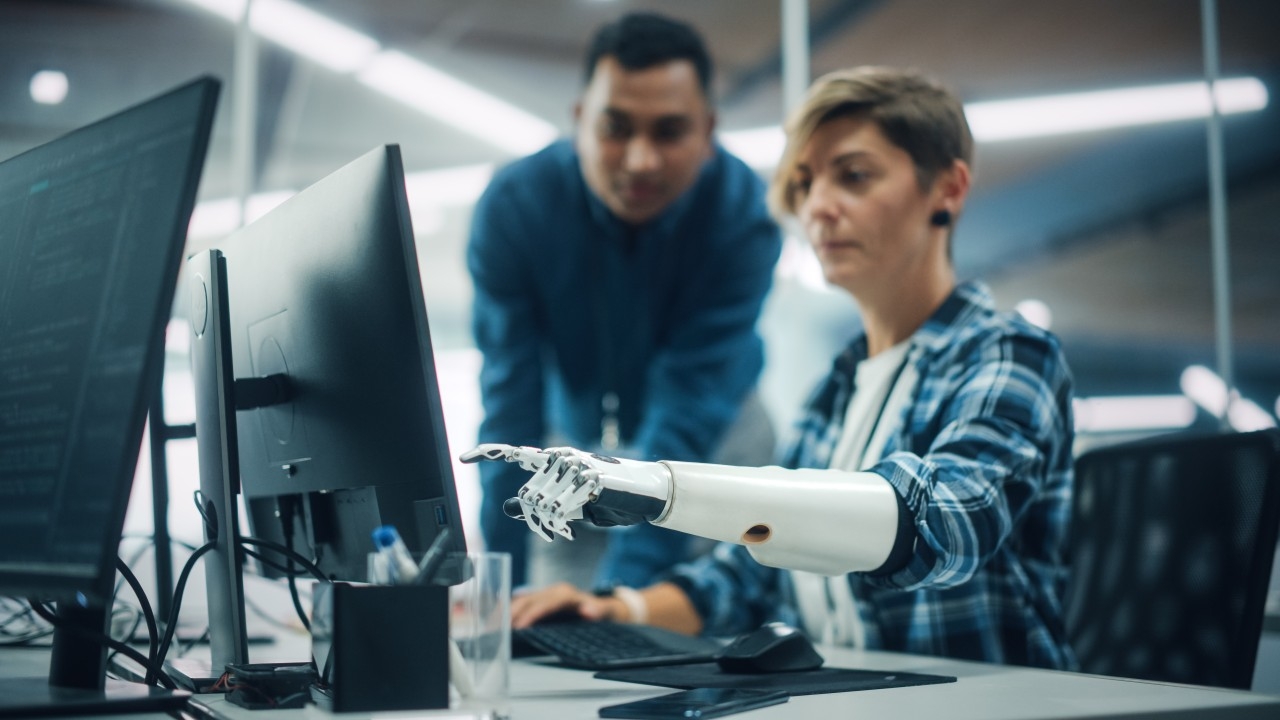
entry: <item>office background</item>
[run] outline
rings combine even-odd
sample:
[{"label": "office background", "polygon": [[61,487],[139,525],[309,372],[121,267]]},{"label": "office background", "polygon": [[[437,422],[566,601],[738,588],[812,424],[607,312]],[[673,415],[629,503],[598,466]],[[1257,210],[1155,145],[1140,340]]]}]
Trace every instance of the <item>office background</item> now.
[{"label": "office background", "polygon": [[[475,374],[480,363],[468,333],[470,288],[462,261],[471,205],[495,166],[536,148],[551,136],[569,133],[584,41],[599,24],[627,10],[652,9],[692,21],[704,32],[717,62],[715,92],[722,138],[766,174],[776,150],[766,129],[778,125],[783,107],[781,16],[787,0],[364,0],[256,1],[261,16],[239,39],[233,2],[214,0],[3,0],[0,4],[0,158],[5,158],[206,72],[227,81],[188,248],[194,253],[237,225],[241,195],[251,217],[379,144],[400,143],[404,155],[428,307],[454,453],[471,446],[479,416]],[[1013,140],[979,139],[975,189],[954,241],[960,275],[988,279],[1001,306],[1051,318],[1049,326],[1063,338],[1078,384],[1081,446],[1188,426],[1212,428],[1216,365],[1207,145],[1204,120],[1195,120]],[[936,74],[970,103],[1193,81],[1204,77],[1200,0],[965,0],[809,0],[810,76],[858,63],[911,65]],[[1280,43],[1280,3],[1263,0],[1220,0],[1216,3],[1221,76],[1258,78],[1272,94],[1264,109],[1223,117],[1235,381],[1248,406],[1235,420],[1241,430],[1275,423],[1280,403],[1280,254],[1275,245],[1280,192]],[[858,322],[846,295],[825,289],[804,243],[789,239],[761,325],[770,349],[762,392],[780,428]],[[194,440],[168,446],[174,536],[199,540],[190,491],[196,487]],[[190,422],[193,415],[181,299],[171,328],[165,392],[169,423]],[[150,466],[144,449],[128,531],[147,534]],[[1280,647],[1264,639],[1258,677],[1280,676]],[[479,501],[473,470],[458,468],[464,509]],[[290,26],[325,42],[316,51],[281,33]],[[336,24],[308,26],[299,6]],[[195,613],[202,592],[187,594]]]}]

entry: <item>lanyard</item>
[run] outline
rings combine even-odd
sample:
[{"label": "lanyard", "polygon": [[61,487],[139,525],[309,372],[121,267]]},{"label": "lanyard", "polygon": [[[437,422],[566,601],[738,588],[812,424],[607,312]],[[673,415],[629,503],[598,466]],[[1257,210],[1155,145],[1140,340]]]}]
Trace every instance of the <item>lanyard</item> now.
[{"label": "lanyard", "polygon": [[[609,315],[610,304],[604,281],[606,266],[599,243],[608,242],[606,238],[589,239],[589,271],[592,290],[593,316],[596,327],[597,356],[601,381],[601,416],[600,448],[606,451],[615,451],[621,444],[620,417],[620,398],[617,386],[617,360],[614,351],[611,319]],[[635,229],[627,227],[624,247],[631,248],[635,246]]]}]

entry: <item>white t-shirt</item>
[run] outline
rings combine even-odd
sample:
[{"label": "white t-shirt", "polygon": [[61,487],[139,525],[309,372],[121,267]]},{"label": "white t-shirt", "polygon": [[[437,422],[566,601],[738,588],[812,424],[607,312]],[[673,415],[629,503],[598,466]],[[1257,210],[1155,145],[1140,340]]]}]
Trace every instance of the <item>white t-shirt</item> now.
[{"label": "white t-shirt", "polygon": [[[838,470],[859,471],[878,463],[889,436],[898,429],[897,421],[909,402],[918,378],[908,357],[910,346],[909,339],[859,363],[855,372],[856,387],[847,407],[841,435],[833,451],[829,468]],[[792,575],[799,610],[806,631],[821,643],[859,647],[865,645],[865,631],[845,576],[825,576],[793,570]]]}]

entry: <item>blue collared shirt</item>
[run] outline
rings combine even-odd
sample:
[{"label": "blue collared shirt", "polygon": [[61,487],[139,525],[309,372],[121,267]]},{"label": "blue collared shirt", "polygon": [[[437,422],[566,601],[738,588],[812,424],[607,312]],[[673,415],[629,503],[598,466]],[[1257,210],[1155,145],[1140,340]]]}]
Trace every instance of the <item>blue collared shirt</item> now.
[{"label": "blue collared shirt", "polygon": [[[763,368],[763,343],[754,328],[781,248],[780,234],[763,203],[763,183],[750,168],[718,146],[693,186],[659,216],[639,227],[624,224],[585,186],[572,143],[560,141],[499,171],[476,206],[467,258],[474,285],[473,332],[485,360],[480,379],[485,414],[478,441],[543,447],[552,439],[584,449],[596,449],[601,441],[602,397],[608,385],[619,395],[618,421],[628,457],[707,461]],[[597,581],[642,586],[685,557],[689,537],[643,524],[614,533]],[[503,516],[500,505],[528,479],[528,473],[506,463],[482,463],[481,526],[488,549],[512,553],[514,583],[524,582],[529,531],[523,523]]]},{"label": "blue collared shirt", "polygon": [[[1072,381],[1057,339],[1014,315],[998,313],[986,287],[968,282],[960,286],[909,340],[918,380],[911,400],[893,420],[895,428],[878,462],[868,469],[886,478],[905,501],[919,538],[905,567],[887,576],[856,572],[848,577],[870,648],[1071,670],[1076,662],[1065,640],[1062,603],[1067,577],[1066,546],[1072,491]],[[723,544],[705,559],[676,568],[672,579],[689,594],[709,634],[732,635],[773,619],[800,625],[790,573],[757,564],[742,546]],[[867,354],[865,335],[859,337],[840,355],[807,404],[797,428],[797,438],[782,461],[788,468],[825,468],[840,437],[846,408],[855,388],[855,367]]]}]

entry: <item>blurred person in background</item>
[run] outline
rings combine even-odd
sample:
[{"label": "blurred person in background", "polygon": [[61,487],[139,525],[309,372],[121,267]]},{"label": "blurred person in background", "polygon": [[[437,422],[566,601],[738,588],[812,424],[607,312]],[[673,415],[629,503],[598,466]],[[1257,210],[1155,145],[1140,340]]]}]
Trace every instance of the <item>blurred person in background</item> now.
[{"label": "blurred person in background", "polygon": [[[780,250],[780,232],[766,210],[763,180],[714,141],[715,115],[710,95],[713,66],[699,32],[681,22],[650,13],[631,13],[599,29],[587,50],[582,94],[574,109],[576,134],[499,171],[475,208],[467,258],[475,290],[472,331],[483,357],[480,441],[532,445],[569,444],[625,457],[754,464],[766,463],[774,451],[772,427],[754,390],[763,365],[763,346],[755,328]],[[480,469],[483,492],[480,521],[486,548],[512,554],[514,586],[568,579],[600,586],[648,584],[696,548],[691,536],[647,525],[586,534],[581,547],[547,546],[531,559],[525,531],[502,513],[502,502],[514,495],[526,476],[517,468],[490,463]]]}]

